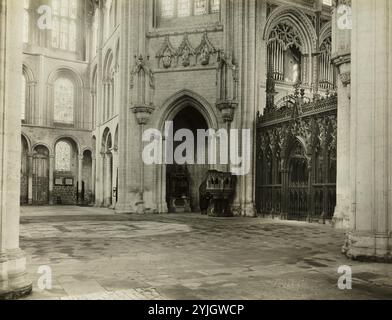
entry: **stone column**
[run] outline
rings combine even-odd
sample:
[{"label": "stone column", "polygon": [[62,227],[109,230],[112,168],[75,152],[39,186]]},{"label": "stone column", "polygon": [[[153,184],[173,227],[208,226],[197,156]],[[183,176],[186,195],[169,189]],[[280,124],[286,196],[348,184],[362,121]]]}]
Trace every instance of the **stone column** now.
[{"label": "stone column", "polygon": [[92,177],[91,175],[92,182],[91,180],[92,185],[92,189],[91,202],[94,203],[95,203],[96,187],[96,173],[97,175],[96,168],[96,158],[93,154],[92,161]]},{"label": "stone column", "polygon": [[337,68],[339,73],[339,79],[337,79],[338,107],[338,124],[337,133],[338,137],[337,148],[337,203],[333,220],[335,228],[340,229],[346,229],[349,227],[350,213],[350,185],[349,181],[350,177],[350,158],[349,154],[350,148],[350,103],[351,59],[351,33],[349,20],[343,22],[344,14],[349,14],[343,9],[350,10],[349,2],[344,0],[339,0],[334,3],[332,25],[332,61]]},{"label": "stone column", "polygon": [[[129,40],[126,45],[120,45],[120,62],[121,66],[119,75],[121,84],[120,92],[119,129],[119,141],[118,146],[120,151],[119,156],[119,194],[116,212],[121,213],[143,213],[145,209],[144,164],[141,158],[141,154],[134,150],[142,150],[141,134],[151,114],[154,110],[153,101],[153,73],[150,66],[146,48],[147,16],[148,1],[140,0],[122,2],[122,20],[121,37]],[[144,88],[144,90],[137,90],[137,88]]]},{"label": "stone column", "polygon": [[54,159],[55,159],[54,155],[50,155],[49,160],[49,204],[52,205],[54,204],[53,194],[54,186]]},{"label": "stone column", "polygon": [[23,5],[22,1],[6,0],[0,0],[0,125],[1,131],[0,148],[2,156],[0,160],[0,176],[1,186],[0,209],[0,299],[13,299],[29,294],[32,290],[32,284],[28,280],[26,274],[26,257],[23,251],[19,248],[20,188],[21,123],[20,119],[21,85],[20,77],[22,69],[22,25],[19,18],[23,15],[22,9]]},{"label": "stone column", "polygon": [[142,137],[144,130],[145,124],[146,126],[151,115],[153,111],[153,108],[145,105],[139,105],[141,106],[136,106],[132,108],[132,109],[135,114],[139,127],[139,156],[140,154],[139,165],[140,171],[139,200],[136,205],[137,213],[144,213],[145,208],[145,201],[144,197],[145,187],[145,166],[142,157],[143,148]]},{"label": "stone column", "polygon": [[[113,162],[112,181],[112,189],[116,188],[116,192],[118,192],[117,187],[117,180],[118,162],[118,150],[117,148],[113,148],[112,153]],[[112,205],[114,209],[116,206],[116,197],[114,193],[112,191]]]},{"label": "stone column", "polygon": [[111,151],[106,153],[105,162],[105,166],[104,193],[104,206],[108,208],[111,204],[110,199],[111,201],[112,195],[112,190],[111,186],[112,174],[110,166],[111,164],[112,159],[112,155]]},{"label": "stone column", "polygon": [[78,191],[77,189],[78,195],[78,203],[79,205],[82,204],[82,193],[83,175],[83,159],[84,159],[83,155],[79,155],[78,160]]},{"label": "stone column", "polygon": [[[130,133],[133,127],[136,126],[136,121],[130,117],[129,85],[130,71],[132,67],[131,61],[134,54],[134,48],[136,41],[133,25],[135,24],[135,16],[134,11],[137,9],[133,2],[127,1],[121,1],[121,19],[122,23],[120,37],[124,39],[131,39],[120,46],[120,61],[121,67],[119,73],[119,80],[120,84],[119,93],[119,137],[118,146],[120,151],[119,156],[119,200],[116,206],[116,212],[121,213],[129,213],[134,212],[133,207],[134,198],[130,192],[130,184],[134,184],[136,177],[136,173],[127,169],[131,164],[135,165],[132,158],[130,147],[136,145],[135,140],[135,135]],[[132,185],[134,190],[136,186]]]},{"label": "stone column", "polygon": [[28,155],[28,204],[31,205],[33,204],[33,155],[34,154],[30,153]]},{"label": "stone column", "polygon": [[255,201],[255,143],[256,139],[255,128],[255,121],[257,113],[256,98],[257,86],[256,55],[256,37],[258,37],[256,20],[257,0],[247,0],[245,1],[234,1],[235,22],[238,26],[238,34],[234,36],[235,42],[234,56],[236,61],[239,61],[239,92],[238,96],[239,110],[235,115],[233,124],[233,128],[244,129],[250,130],[251,139],[250,146],[250,168],[249,173],[238,178],[237,193],[235,204],[238,200],[240,207],[235,214],[253,218],[256,214]]},{"label": "stone column", "polygon": [[388,261],[392,260],[391,250],[392,238],[391,200],[392,156],[391,152],[392,134],[392,62],[390,54],[391,50],[392,26],[392,8],[389,0],[354,0],[352,4],[353,23],[352,36],[352,69],[351,76],[352,86],[351,90],[352,104],[350,122],[350,169],[351,207],[350,230],[348,233],[346,243],[343,249],[346,255],[354,259]]},{"label": "stone column", "polygon": [[96,185],[95,202],[95,206],[100,207],[102,207],[104,203],[104,180],[105,170],[104,172],[105,166],[105,154],[104,152],[100,152],[96,163],[97,168],[96,173]]}]

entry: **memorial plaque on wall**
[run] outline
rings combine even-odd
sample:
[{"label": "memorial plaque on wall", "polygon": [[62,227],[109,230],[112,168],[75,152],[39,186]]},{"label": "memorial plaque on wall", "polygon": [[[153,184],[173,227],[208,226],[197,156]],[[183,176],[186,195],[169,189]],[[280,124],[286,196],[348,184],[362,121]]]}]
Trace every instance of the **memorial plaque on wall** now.
[{"label": "memorial plaque on wall", "polygon": [[68,186],[73,186],[74,182],[73,184],[73,179],[71,178],[66,178],[65,181],[65,185]]}]

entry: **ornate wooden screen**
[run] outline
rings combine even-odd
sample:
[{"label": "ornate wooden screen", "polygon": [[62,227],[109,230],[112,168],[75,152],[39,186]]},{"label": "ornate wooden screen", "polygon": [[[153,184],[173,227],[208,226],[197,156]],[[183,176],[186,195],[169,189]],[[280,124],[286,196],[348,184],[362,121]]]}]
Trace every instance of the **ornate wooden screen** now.
[{"label": "ornate wooden screen", "polygon": [[267,104],[264,115],[259,115],[257,123],[257,179],[256,193],[257,209],[259,214],[277,216],[287,219],[304,220],[323,220],[332,219],[336,203],[336,158],[337,136],[337,95],[327,93],[326,97],[321,98],[317,96],[312,100],[305,97],[304,90],[296,89],[294,94],[287,96],[283,107],[277,108],[274,103],[274,84],[269,81],[267,85]]}]

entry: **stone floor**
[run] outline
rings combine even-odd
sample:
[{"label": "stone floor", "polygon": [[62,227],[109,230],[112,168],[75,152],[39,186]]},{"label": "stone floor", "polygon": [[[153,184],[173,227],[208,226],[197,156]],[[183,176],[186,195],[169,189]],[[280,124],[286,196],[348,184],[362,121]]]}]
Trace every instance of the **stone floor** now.
[{"label": "stone floor", "polygon": [[[68,207],[22,207],[21,246],[28,254],[28,270],[34,284],[34,293],[29,299],[219,299],[377,299],[385,298],[392,299],[392,266],[387,264],[360,263],[347,260],[340,252],[344,239],[343,233],[324,225],[243,218],[210,218],[194,214],[186,215],[115,215],[112,211],[104,209]],[[353,290],[343,291],[338,289],[337,282],[340,275],[337,271],[341,265],[350,265],[353,271]],[[38,288],[40,266],[51,267],[53,281],[51,290],[43,291]]]}]

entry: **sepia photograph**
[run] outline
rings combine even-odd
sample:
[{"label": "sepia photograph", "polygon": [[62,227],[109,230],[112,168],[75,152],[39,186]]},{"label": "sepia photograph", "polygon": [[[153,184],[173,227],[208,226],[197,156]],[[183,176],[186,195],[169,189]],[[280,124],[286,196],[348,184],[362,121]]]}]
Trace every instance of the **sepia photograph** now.
[{"label": "sepia photograph", "polygon": [[240,320],[252,307],[245,302],[282,301],[392,300],[392,0],[0,0],[0,300],[24,303],[43,301],[140,301],[140,319],[170,319],[232,317]]}]

